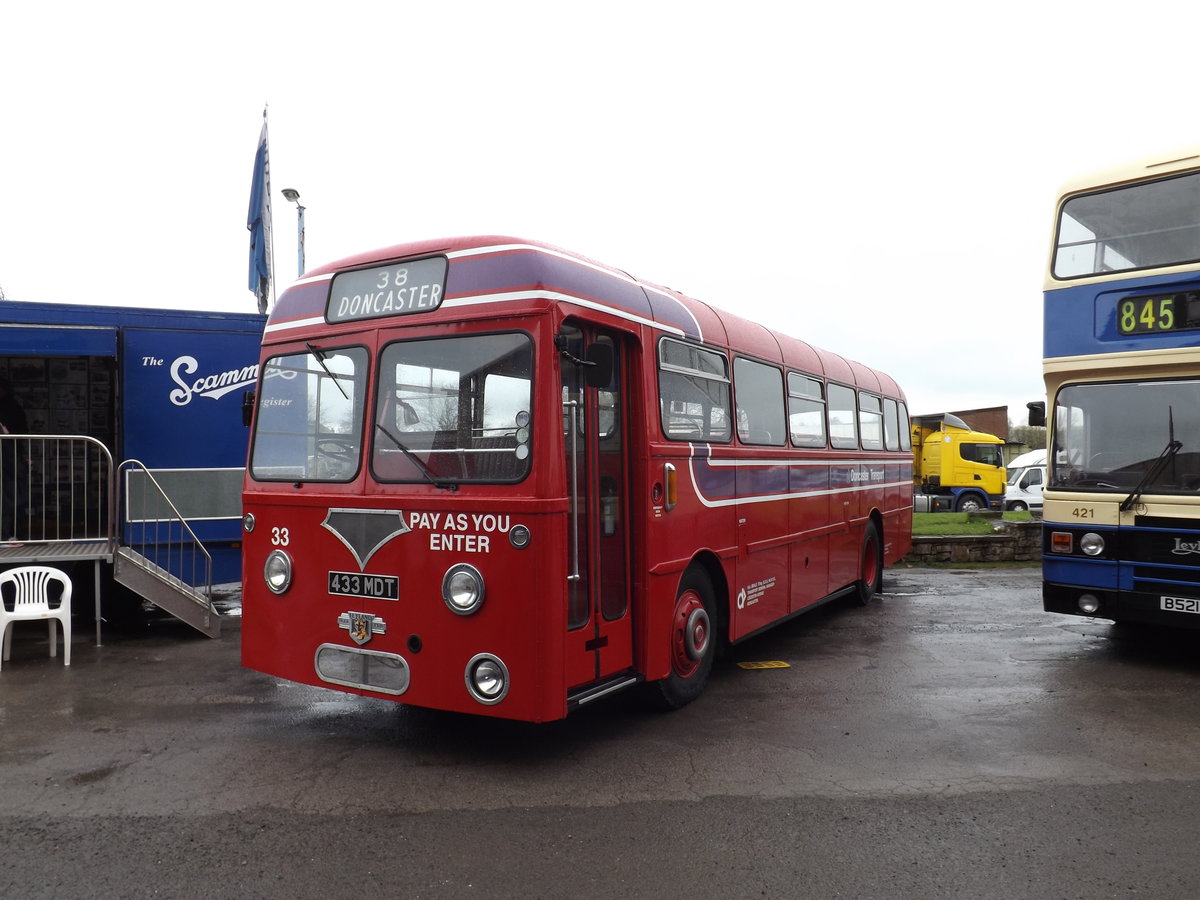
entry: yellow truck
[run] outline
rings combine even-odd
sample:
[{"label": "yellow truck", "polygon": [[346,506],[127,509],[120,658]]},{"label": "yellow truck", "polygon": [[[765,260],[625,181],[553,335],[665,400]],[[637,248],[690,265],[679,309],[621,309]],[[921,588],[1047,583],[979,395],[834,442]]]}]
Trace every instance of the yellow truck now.
[{"label": "yellow truck", "polygon": [[1005,441],[994,435],[974,431],[961,419],[949,413],[929,416],[917,416],[912,419],[914,511],[952,511],[1003,510],[1006,480],[1002,448]]}]

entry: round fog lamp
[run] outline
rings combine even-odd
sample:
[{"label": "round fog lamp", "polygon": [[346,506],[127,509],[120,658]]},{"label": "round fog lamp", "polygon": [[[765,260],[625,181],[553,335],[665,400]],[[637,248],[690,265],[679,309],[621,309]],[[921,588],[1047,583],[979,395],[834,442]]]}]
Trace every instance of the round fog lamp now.
[{"label": "round fog lamp", "polygon": [[483,579],[479,571],[469,564],[461,563],[453,566],[446,572],[442,584],[442,593],[444,601],[451,611],[460,615],[468,615],[477,611],[483,603],[485,592]]},{"label": "round fog lamp", "polygon": [[249,533],[253,532],[255,525],[255,516],[251,513],[246,513],[243,517],[242,523],[245,532]]},{"label": "round fog lamp", "polygon": [[500,659],[489,654],[478,654],[470,660],[465,671],[467,688],[475,700],[486,705],[491,705],[499,702],[506,696],[509,686],[509,674],[507,668]]},{"label": "round fog lamp", "polygon": [[1105,545],[1104,539],[1100,535],[1093,532],[1085,533],[1081,538],[1079,545],[1082,552],[1090,556],[1097,556],[1103,552]]},{"label": "round fog lamp", "polygon": [[292,562],[290,558],[284,551],[276,549],[269,554],[264,565],[264,579],[268,588],[276,594],[282,594],[289,588],[292,578]]},{"label": "round fog lamp", "polygon": [[1077,604],[1080,610],[1087,615],[1093,615],[1100,609],[1100,601],[1095,595],[1089,594],[1082,594],[1078,599]]}]

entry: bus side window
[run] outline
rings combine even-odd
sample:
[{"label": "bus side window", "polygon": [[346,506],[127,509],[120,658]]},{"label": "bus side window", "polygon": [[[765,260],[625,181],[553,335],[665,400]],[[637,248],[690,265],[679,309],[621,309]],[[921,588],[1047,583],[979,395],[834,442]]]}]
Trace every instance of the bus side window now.
[{"label": "bus side window", "polygon": [[828,384],[828,408],[829,430],[832,446],[841,449],[858,449],[857,414],[855,399],[855,391],[851,388],[836,384]]},{"label": "bus side window", "polygon": [[774,367],[743,358],[736,358],[734,365],[734,382],[737,407],[739,440],[747,444],[782,446],[786,443],[782,377],[780,371]]},{"label": "bus side window", "polygon": [[884,414],[884,433],[886,450],[900,450],[900,429],[898,415],[898,404],[894,399],[885,398],[883,402]]},{"label": "bus side window", "polygon": [[824,386],[820,380],[793,372],[788,374],[789,433],[792,443],[799,447],[826,447],[826,440]]},{"label": "bus side window", "polygon": [[670,440],[726,442],[730,440],[730,388],[726,359],[723,354],[665,337],[659,344],[659,371],[658,375],[661,425],[665,436]]},{"label": "bus side window", "polygon": [[863,449],[882,450],[884,445],[883,430],[883,418],[881,406],[881,398],[873,395],[859,393],[859,400],[860,407],[859,418]]}]

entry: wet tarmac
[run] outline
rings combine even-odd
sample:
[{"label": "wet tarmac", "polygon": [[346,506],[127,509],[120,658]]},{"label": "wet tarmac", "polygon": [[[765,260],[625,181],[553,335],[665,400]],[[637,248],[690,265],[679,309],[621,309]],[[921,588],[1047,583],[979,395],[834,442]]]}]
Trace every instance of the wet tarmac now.
[{"label": "wet tarmac", "polygon": [[[738,896],[889,897],[1193,897],[1200,894],[1200,859],[1191,847],[1200,787],[1200,635],[1125,628],[1042,613],[1038,568],[970,570],[891,569],[882,599],[866,608],[834,604],[734,648],[699,701],[676,713],[655,715],[626,695],[558,723],[540,726],[428,712],[281,681],[240,668],[236,597],[221,639],[212,642],[165,616],[106,632],[100,648],[86,624],[76,624],[71,667],[49,658],[44,625],[21,625],[0,681],[0,896],[337,897],[363,894],[414,897]],[[740,668],[763,661],[787,667]]]}]

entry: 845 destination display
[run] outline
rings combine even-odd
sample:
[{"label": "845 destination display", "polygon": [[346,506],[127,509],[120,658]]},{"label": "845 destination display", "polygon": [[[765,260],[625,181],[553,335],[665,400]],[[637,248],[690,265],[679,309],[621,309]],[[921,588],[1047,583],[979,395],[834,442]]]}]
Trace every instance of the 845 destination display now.
[{"label": "845 destination display", "polygon": [[1169,294],[1158,294],[1150,296],[1127,297],[1117,301],[1117,330],[1121,335],[1152,334],[1200,329],[1200,292],[1189,291]]}]

